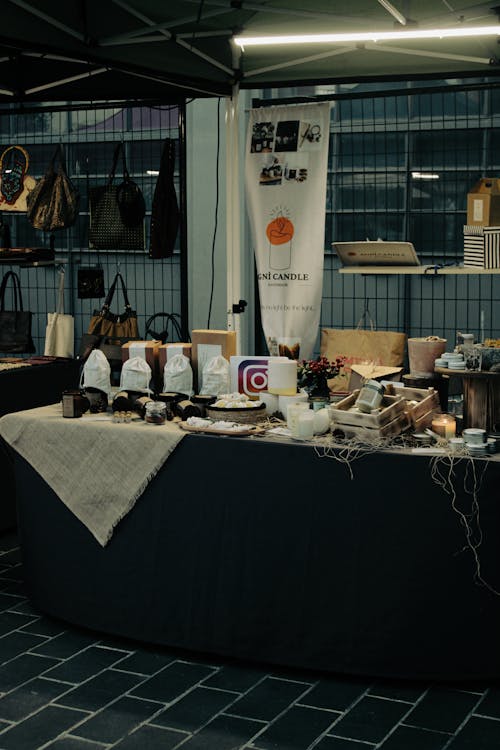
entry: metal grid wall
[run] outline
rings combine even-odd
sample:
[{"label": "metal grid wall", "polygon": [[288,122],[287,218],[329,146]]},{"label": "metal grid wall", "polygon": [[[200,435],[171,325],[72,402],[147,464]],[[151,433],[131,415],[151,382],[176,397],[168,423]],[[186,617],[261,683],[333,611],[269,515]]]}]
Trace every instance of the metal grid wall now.
[{"label": "metal grid wall", "polygon": [[482,80],[457,86],[455,81],[429,84],[408,83],[406,90],[390,91],[401,84],[380,85],[376,94],[370,85],[354,87],[339,86],[331,93],[332,109],[326,222],[324,287],[321,326],[345,328],[356,326],[367,304],[378,328],[405,331],[411,336],[442,335],[454,343],[457,329],[474,332],[476,336],[499,336],[500,277],[495,275],[450,276],[367,276],[338,274],[338,259],[331,252],[331,241],[375,239],[412,241],[424,264],[460,262],[463,258],[463,226],[466,221],[466,196],[472,185],[482,176],[500,176],[500,150],[498,146],[500,127],[500,90]]},{"label": "metal grid wall", "polygon": [[[175,178],[178,197],[180,193],[180,166],[179,111],[177,107],[133,106],[95,109],[76,107],[50,110],[46,104],[41,110],[25,113],[14,111],[0,113],[0,151],[10,145],[21,144],[28,152],[30,159],[28,174],[37,179],[44,174],[58,142],[64,144],[68,174],[80,190],[80,214],[75,226],[55,234],[56,259],[61,264],[31,267],[1,265],[0,273],[13,269],[20,275],[24,306],[33,312],[33,336],[37,353],[43,353],[47,313],[55,310],[60,267],[65,270],[65,311],[75,316],[75,348],[77,352],[81,334],[86,331],[94,309],[102,305],[103,299],[79,299],[77,295],[77,271],[82,266],[102,266],[106,291],[118,269],[125,279],[132,307],[137,310],[140,334],[144,336],[146,319],[157,312],[182,313],[183,303],[180,245],[182,228],[178,233],[175,255],[170,259],[153,260],[148,257],[150,212],[164,138],[174,139],[178,143]],[[88,251],[88,187],[105,183],[111,166],[114,147],[121,139],[125,145],[128,169],[131,177],[141,188],[146,202],[146,250],[142,252]],[[44,233],[33,229],[24,214],[2,211],[2,220],[10,226],[13,247],[49,247],[50,237]],[[123,298],[119,289],[112,306],[113,313],[123,309]],[[121,161],[114,181],[121,182]]]}]

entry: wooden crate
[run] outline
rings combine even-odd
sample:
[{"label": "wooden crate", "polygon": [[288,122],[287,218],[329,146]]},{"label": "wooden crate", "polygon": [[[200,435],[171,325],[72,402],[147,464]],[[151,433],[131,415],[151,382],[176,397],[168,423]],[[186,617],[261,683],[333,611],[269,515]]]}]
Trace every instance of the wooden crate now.
[{"label": "wooden crate", "polygon": [[345,424],[337,424],[335,423],[331,426],[333,431],[337,430],[342,432],[346,438],[350,438],[354,437],[367,442],[373,442],[381,438],[386,438],[399,435],[409,428],[410,424],[408,416],[405,412],[401,412],[395,418],[378,428],[362,426],[357,426]]},{"label": "wooden crate", "polygon": [[355,390],[349,396],[330,407],[330,413],[334,428],[337,426],[342,429],[344,425],[374,429],[379,429],[393,420],[400,415],[404,413],[406,404],[404,399],[399,396],[388,395],[383,397],[381,408],[369,413],[363,413],[355,408],[355,402],[359,394],[360,390]]},{"label": "wooden crate", "polygon": [[405,410],[408,415],[412,425],[416,429],[424,429],[429,426],[435,413],[441,413],[439,395],[437,391],[432,387],[425,389],[407,387],[399,388],[392,386],[390,383],[387,387],[387,391],[401,397],[405,400]]}]

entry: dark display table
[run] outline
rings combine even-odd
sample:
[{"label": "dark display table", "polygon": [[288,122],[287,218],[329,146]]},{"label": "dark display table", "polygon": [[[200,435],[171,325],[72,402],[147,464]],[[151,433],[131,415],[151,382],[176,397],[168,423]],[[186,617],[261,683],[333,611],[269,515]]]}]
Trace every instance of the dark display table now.
[{"label": "dark display table", "polygon": [[[0,416],[10,413],[58,402],[63,390],[75,387],[78,382],[79,364],[74,360],[61,360],[39,364],[34,364],[30,366],[0,371]],[[2,498],[0,506],[0,532],[16,525],[15,486],[11,455],[4,441],[0,438],[0,474],[2,478]]]},{"label": "dark display table", "polygon": [[[133,510],[121,521],[108,545],[103,549],[32,468],[16,454],[20,534],[26,578],[34,604],[46,613],[95,630],[170,646],[280,664],[340,672],[399,677],[451,679],[499,677],[500,671],[500,597],[474,582],[476,568],[472,553],[465,549],[466,534],[449,496],[430,479],[429,457],[400,453],[368,453],[354,463],[352,481],[346,466],[328,457],[320,457],[311,446],[260,439],[186,435],[146,489]],[[500,590],[500,506],[498,499],[500,460],[488,460],[478,500],[484,541],[479,550],[483,578]],[[455,467],[457,488],[473,466],[468,458]],[[473,499],[460,490],[455,505],[468,513]],[[485,468],[485,460],[474,461],[479,473]]]}]

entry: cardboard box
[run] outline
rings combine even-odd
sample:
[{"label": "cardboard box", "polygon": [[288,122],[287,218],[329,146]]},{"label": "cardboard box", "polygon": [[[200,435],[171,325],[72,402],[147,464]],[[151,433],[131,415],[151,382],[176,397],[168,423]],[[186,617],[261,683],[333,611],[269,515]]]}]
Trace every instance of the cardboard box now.
[{"label": "cardboard box", "polygon": [[177,342],[173,342],[160,345],[159,350],[159,368],[160,374],[162,377],[164,368],[168,360],[177,354],[181,354],[185,356],[191,361],[192,347],[192,343]]},{"label": "cardboard box", "polygon": [[464,266],[485,269],[500,268],[500,226],[477,226],[469,224],[464,226]]},{"label": "cardboard box", "polygon": [[349,380],[349,391],[353,391],[361,388],[365,380],[390,381],[400,381],[403,367],[391,367],[382,365],[364,364],[353,364],[351,367],[351,374]]},{"label": "cardboard box", "polygon": [[124,343],[121,348],[122,354],[122,362],[135,357],[141,357],[148,363],[151,368],[153,383],[156,384],[159,373],[159,349],[162,342],[158,340],[134,340]]},{"label": "cardboard box", "polygon": [[500,178],[482,178],[474,186],[467,195],[467,225],[495,226],[500,224]]},{"label": "cardboard box", "polygon": [[235,331],[202,329],[192,330],[192,364],[195,382],[196,392],[199,393],[202,387],[202,371],[205,364],[215,356],[221,355],[230,361],[230,357],[236,355],[236,350],[237,340]]},{"label": "cardboard box", "polygon": [[238,355],[230,357],[230,366],[231,392],[237,392],[244,393],[250,396],[258,395],[263,392],[267,391],[268,379],[268,366],[269,360],[287,360],[287,357],[253,356],[243,356]]}]

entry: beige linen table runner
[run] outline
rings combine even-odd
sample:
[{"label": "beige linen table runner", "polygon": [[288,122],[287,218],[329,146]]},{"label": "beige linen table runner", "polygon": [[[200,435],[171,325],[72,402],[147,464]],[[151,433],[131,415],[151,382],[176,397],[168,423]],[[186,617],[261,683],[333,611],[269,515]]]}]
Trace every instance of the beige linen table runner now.
[{"label": "beige linen table runner", "polygon": [[61,403],[35,409],[7,414],[0,419],[0,435],[37,471],[64,503],[91,532],[103,547],[108,542],[116,525],[132,508],[148,484],[185,434],[175,424],[167,422],[163,425],[153,425],[137,419],[129,423],[114,423],[110,415],[88,415],[75,419],[62,418]]}]

